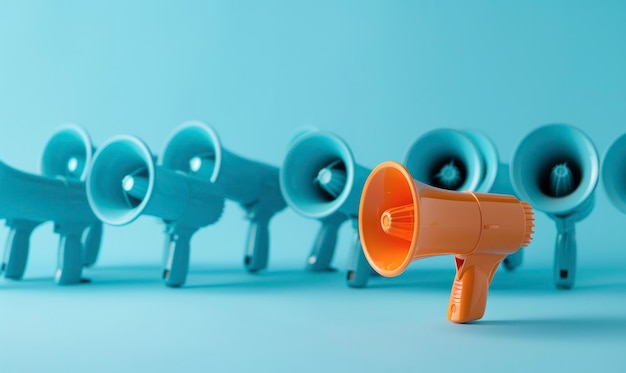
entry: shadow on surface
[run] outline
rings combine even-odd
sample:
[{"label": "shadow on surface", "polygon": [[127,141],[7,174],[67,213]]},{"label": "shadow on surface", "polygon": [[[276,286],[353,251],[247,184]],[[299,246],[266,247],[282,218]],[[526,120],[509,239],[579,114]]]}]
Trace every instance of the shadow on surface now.
[{"label": "shadow on surface", "polygon": [[543,339],[550,338],[562,340],[565,338],[576,339],[595,338],[600,337],[607,338],[612,337],[624,340],[624,335],[626,332],[626,316],[619,316],[594,317],[586,316],[557,318],[514,320],[483,320],[467,325],[466,327],[482,334],[515,338]]}]

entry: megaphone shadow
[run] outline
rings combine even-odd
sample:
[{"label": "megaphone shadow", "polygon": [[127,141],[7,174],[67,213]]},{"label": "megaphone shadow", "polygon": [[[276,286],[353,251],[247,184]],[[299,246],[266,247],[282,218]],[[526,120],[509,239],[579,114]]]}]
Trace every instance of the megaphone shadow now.
[{"label": "megaphone shadow", "polygon": [[462,326],[468,329],[473,329],[481,334],[510,339],[511,337],[538,340],[552,339],[557,340],[589,340],[589,338],[600,338],[605,341],[610,338],[621,339],[626,331],[626,316],[596,316],[563,317],[517,320],[481,320]]},{"label": "megaphone shadow", "polygon": [[246,292],[257,292],[260,290],[266,290],[271,292],[278,291],[288,291],[294,289],[300,291],[304,289],[321,288],[331,288],[342,286],[344,279],[344,273],[336,272],[310,273],[301,268],[293,269],[270,270],[256,274],[251,274],[244,271],[240,268],[224,269],[219,270],[195,271],[183,289],[228,289],[228,291],[239,290]]}]

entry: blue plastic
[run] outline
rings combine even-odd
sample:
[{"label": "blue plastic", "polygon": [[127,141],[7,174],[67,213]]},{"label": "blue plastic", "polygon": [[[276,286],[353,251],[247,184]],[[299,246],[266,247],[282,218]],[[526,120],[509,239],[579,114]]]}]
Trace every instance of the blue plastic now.
[{"label": "blue plastic", "polygon": [[[336,135],[321,131],[311,131],[299,134],[291,143],[280,171],[280,185],[286,201],[298,213],[306,217],[321,220],[322,224],[309,258],[307,268],[312,271],[331,270],[330,263],[334,252],[338,227],[346,220],[350,219],[355,228],[357,222],[360,197],[365,182],[370,170],[355,163],[352,153],[346,143]],[[362,251],[358,232],[356,228],[347,274],[347,282],[350,287],[364,287],[373,271],[364,257],[359,261],[358,256]]]},{"label": "blue plastic", "polygon": [[92,166],[87,178],[87,197],[94,212],[103,222],[113,225],[126,225],[143,214],[161,218],[165,224],[165,245],[166,251],[163,276],[165,284],[173,287],[182,286],[186,279],[189,263],[190,238],[200,228],[216,222],[223,212],[224,200],[220,190],[213,184],[155,164],[154,158],[146,144],[139,139],[129,135],[119,135],[107,140],[95,154]]},{"label": "blue plastic", "polygon": [[250,222],[248,232],[244,264],[248,272],[257,272],[267,267],[270,241],[269,225],[272,217],[287,206],[279,187],[279,171],[278,167],[243,158],[223,148],[216,131],[205,122],[191,121],[182,124],[173,130],[166,142],[160,164],[165,168],[181,172],[197,179],[214,184],[225,198],[237,202],[246,212],[246,217]]},{"label": "blue plastic", "polygon": [[[59,128],[48,141],[43,153],[41,164],[42,176],[32,175],[21,172],[2,164],[2,198],[12,199],[8,205],[4,204],[2,217],[7,219],[6,223],[10,230],[6,243],[2,269],[5,277],[13,279],[22,279],[29,254],[30,236],[35,228],[42,223],[51,220],[55,222],[55,232],[60,234],[58,266],[54,280],[60,284],[72,284],[81,282],[82,265],[89,266],[94,264],[99,252],[102,234],[102,224],[93,214],[87,203],[84,182],[94,149],[90,138],[83,128],[72,124],[68,124]],[[11,203],[18,204],[11,208]]]},{"label": "blue plastic", "polygon": [[557,228],[557,237],[555,247],[554,279],[556,287],[568,289],[574,286],[576,267],[576,250],[575,223],[585,218],[592,211],[594,204],[594,191],[599,177],[599,162],[597,150],[588,136],[574,126],[563,124],[550,124],[535,129],[520,142],[514,153],[510,171],[513,186],[520,198],[526,200],[536,209],[544,212],[555,221]]},{"label": "blue plastic", "polygon": [[610,145],[603,158],[602,169],[602,178],[604,187],[611,202],[617,209],[626,214],[626,134],[623,134]]},{"label": "blue plastic", "polygon": [[[466,190],[476,192],[508,194],[514,194],[509,175],[508,165],[501,163],[495,145],[487,136],[477,131],[448,129],[443,128],[430,131],[418,138],[409,148],[405,157],[405,165],[413,178],[431,185],[452,190]],[[507,256],[503,262],[506,270],[513,270],[522,264],[523,248]]]}]

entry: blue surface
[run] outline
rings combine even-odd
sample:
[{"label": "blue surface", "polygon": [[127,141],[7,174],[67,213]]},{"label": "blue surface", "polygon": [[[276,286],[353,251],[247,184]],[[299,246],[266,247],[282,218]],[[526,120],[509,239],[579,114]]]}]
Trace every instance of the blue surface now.
[{"label": "blue surface", "polygon": [[[533,127],[558,121],[578,126],[592,138],[602,156],[611,141],[626,131],[626,4],[618,1],[592,2],[553,1],[530,4],[449,1],[343,2],[147,2],[22,1],[0,3],[0,159],[17,168],[35,173],[46,140],[60,124],[70,121],[86,126],[97,145],[115,134],[128,133],[142,137],[158,154],[169,131],[184,120],[206,120],[215,126],[226,148],[238,154],[277,165],[281,163],[290,137],[302,126],[314,126],[337,133],[351,146],[357,162],[370,168],[387,159],[402,160],[406,150],[419,135],[438,127],[480,129],[494,140],[504,161],[509,162],[514,147]],[[242,263],[247,224],[239,207],[229,202],[222,220],[194,236],[188,287],[166,289],[159,280],[163,226],[149,217],[122,228],[105,227],[102,255],[96,267],[85,272],[93,284],[64,288],[53,286],[57,239],[48,223],[33,235],[31,257],[24,282],[0,281],[2,336],[0,355],[2,371],[113,371],[336,370],[419,369],[432,370],[588,370],[623,371],[626,367],[626,229],[626,216],[610,205],[600,184],[594,213],[577,226],[579,254],[577,284],[572,291],[557,291],[551,284],[555,223],[538,213],[535,239],[525,253],[525,262],[517,273],[496,273],[484,320],[472,325],[451,325],[445,315],[453,273],[452,257],[428,259],[412,265],[407,273],[395,279],[374,278],[367,289],[356,290],[345,287],[343,273],[307,274],[301,270],[318,225],[289,211],[281,212],[271,224],[270,270],[258,275],[245,274]],[[347,225],[342,228],[335,266],[345,268],[351,236]]]}]

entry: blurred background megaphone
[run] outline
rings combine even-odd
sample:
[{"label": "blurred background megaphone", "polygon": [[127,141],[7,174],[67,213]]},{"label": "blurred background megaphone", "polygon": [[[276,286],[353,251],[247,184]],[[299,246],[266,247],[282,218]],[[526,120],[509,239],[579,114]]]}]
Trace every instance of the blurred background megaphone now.
[{"label": "blurred background megaphone", "polygon": [[403,272],[411,261],[431,256],[449,254],[455,255],[456,272],[448,309],[448,320],[462,324],[482,318],[485,310],[489,286],[499,264],[507,255],[530,243],[534,221],[533,209],[526,203],[518,201],[515,197],[506,195],[451,191],[430,186],[413,179],[410,173],[400,163],[388,161],[379,165],[370,174],[363,189],[359,212],[359,228],[365,256],[374,269],[383,276],[396,276]]},{"label": "blurred background megaphone", "polygon": [[571,288],[575,282],[576,253],[575,223],[584,218],[592,211],[594,204],[594,191],[598,181],[599,163],[597,151],[589,137],[580,130],[572,126],[563,124],[551,124],[537,128],[525,137],[519,144],[513,155],[510,172],[512,184],[519,197],[527,201],[536,209],[544,212],[556,222],[557,234],[555,249],[554,276],[556,286],[560,288]]},{"label": "blurred background megaphone", "polygon": [[197,121],[191,121],[182,124],[173,130],[166,142],[161,161],[163,168],[179,171],[203,181],[216,185],[224,197],[238,203],[246,212],[246,217],[250,222],[248,233],[244,263],[247,271],[256,272],[265,268],[268,262],[270,237],[269,224],[272,217],[286,207],[279,185],[279,172],[278,167],[243,158],[223,148],[217,133],[212,127],[205,123]]},{"label": "blurred background megaphone", "polygon": [[188,176],[184,174],[155,164],[154,158],[146,144],[138,138],[128,135],[119,135],[108,139],[95,154],[90,172],[87,177],[87,197],[94,212],[103,222],[113,225],[126,225],[142,214],[161,218],[165,224],[165,249],[167,253],[164,265],[163,278],[167,286],[180,286],[184,284],[188,272],[190,243],[192,235],[200,228],[216,222],[222,214],[224,201],[213,184]]},{"label": "blurred background megaphone", "polygon": [[319,271],[329,270],[335,246],[339,226],[348,219],[352,221],[355,233],[347,274],[347,284],[352,287],[364,287],[372,271],[361,250],[357,224],[360,195],[369,170],[355,163],[351,150],[345,142],[336,135],[321,131],[311,131],[298,135],[291,143],[280,171],[280,185],[286,201],[295,211],[304,216],[321,220],[322,224],[308,261],[308,270]]},{"label": "blurred background megaphone", "polygon": [[[467,191],[488,193],[514,194],[510,179],[508,165],[500,162],[496,147],[488,137],[480,132],[471,130],[437,129],[428,132],[420,137],[412,144],[407,152],[404,164],[414,179],[432,186],[453,191]],[[507,270],[512,270],[521,265],[523,253],[521,249],[505,257],[504,265]]]},{"label": "blurred background megaphone", "polygon": [[615,140],[609,147],[604,157],[602,165],[602,178],[604,187],[612,204],[622,212],[626,214],[626,133]]},{"label": "blurred background megaphone", "polygon": [[58,284],[72,284],[81,282],[82,265],[92,265],[95,261],[99,250],[102,233],[101,223],[92,212],[86,197],[84,178],[90,163],[93,150],[92,142],[84,129],[75,125],[65,125],[55,132],[48,142],[44,150],[42,160],[42,176],[20,172],[0,162],[0,190],[0,218],[8,219],[6,223],[10,230],[6,243],[4,259],[2,267],[5,278],[20,279],[23,275],[28,257],[30,238],[33,228],[46,221],[54,221],[54,231],[60,235],[59,256],[55,280]]}]

